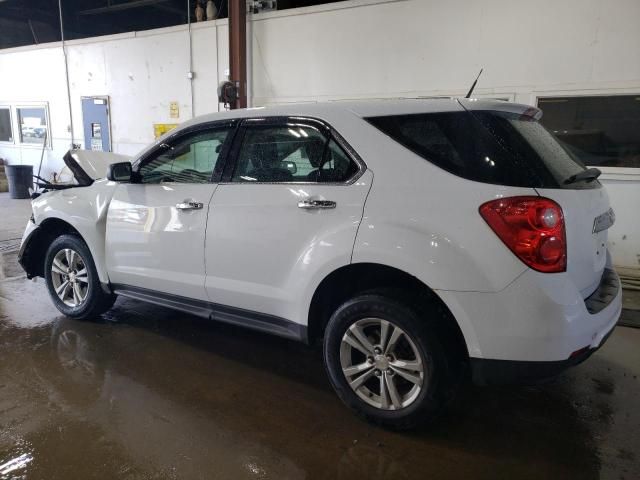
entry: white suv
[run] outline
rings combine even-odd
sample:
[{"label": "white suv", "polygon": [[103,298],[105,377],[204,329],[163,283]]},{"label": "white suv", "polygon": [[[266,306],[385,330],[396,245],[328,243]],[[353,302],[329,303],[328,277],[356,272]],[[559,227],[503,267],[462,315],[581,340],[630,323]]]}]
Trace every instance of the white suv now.
[{"label": "white suv", "polygon": [[327,373],[340,399],[368,420],[393,428],[408,428],[436,416],[468,372],[477,383],[524,381],[550,376],[589,357],[613,330],[621,310],[621,289],[607,250],[607,230],[615,219],[596,169],[586,169],[538,122],[541,112],[531,107],[502,102],[459,99],[435,99],[313,104],[231,111],[199,117],[170,132],[134,159],[98,152],[72,151],[64,157],[77,182],[73,187],[48,185],[33,201],[33,214],[23,238],[20,260],[29,277],[44,276],[55,307],[72,318],[87,319],[109,309],[118,294],[305,342],[322,343]]}]

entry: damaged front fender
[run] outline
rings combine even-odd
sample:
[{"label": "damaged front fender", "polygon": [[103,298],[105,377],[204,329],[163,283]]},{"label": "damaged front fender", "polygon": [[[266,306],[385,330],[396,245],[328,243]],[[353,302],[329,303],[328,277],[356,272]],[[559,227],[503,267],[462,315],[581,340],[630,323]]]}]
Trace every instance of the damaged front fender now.
[{"label": "damaged front fender", "polygon": [[70,233],[78,235],[84,241],[91,252],[101,284],[109,283],[105,262],[105,237],[107,212],[114,192],[117,187],[117,183],[101,179],[84,188],[72,188],[45,193],[32,200],[33,219],[27,226],[20,249],[20,263],[29,277],[41,276],[47,249],[53,239],[62,234]]}]

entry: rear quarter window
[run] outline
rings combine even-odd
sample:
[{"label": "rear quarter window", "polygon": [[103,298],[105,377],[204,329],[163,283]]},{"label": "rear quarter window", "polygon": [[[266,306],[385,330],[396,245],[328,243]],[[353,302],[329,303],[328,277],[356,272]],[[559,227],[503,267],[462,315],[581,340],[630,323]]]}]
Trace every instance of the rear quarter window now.
[{"label": "rear quarter window", "polygon": [[452,112],[369,117],[367,121],[394,140],[418,155],[445,170],[464,178],[485,183],[532,188],[590,188],[599,186],[598,181],[582,182],[566,185],[564,181],[569,177],[584,170],[584,166],[576,159],[539,123],[531,117],[505,112],[483,111]]}]

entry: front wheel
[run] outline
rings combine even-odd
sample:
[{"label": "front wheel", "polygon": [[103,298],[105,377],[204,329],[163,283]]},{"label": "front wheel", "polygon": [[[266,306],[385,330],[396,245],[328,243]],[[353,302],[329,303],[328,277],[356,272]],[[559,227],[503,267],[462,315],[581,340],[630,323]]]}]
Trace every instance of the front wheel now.
[{"label": "front wheel", "polygon": [[332,316],[325,331],[324,348],[324,362],[332,385],[343,402],[366,420],[388,428],[400,430],[413,428],[434,419],[448,400],[451,389],[450,364],[434,324],[439,314],[436,309],[426,312],[388,296],[376,294],[365,294],[345,302]]},{"label": "front wheel", "polygon": [[56,307],[60,312],[69,317],[82,320],[94,317],[108,310],[114,303],[116,296],[103,291],[90,251],[84,242],[75,235],[62,235],[53,241],[46,254],[44,270],[47,287],[50,295]]}]

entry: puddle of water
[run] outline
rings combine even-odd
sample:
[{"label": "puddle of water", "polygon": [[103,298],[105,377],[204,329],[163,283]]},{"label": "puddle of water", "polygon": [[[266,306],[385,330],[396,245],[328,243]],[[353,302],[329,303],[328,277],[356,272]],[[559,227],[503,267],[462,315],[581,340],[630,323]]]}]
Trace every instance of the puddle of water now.
[{"label": "puddle of water", "polygon": [[467,389],[442,422],[425,431],[401,434],[379,430],[357,419],[340,403],[326,381],[319,354],[309,348],[277,338],[201,320],[152,305],[121,298],[109,313],[95,321],[79,322],[60,316],[53,306],[43,283],[21,279],[0,283],[0,466],[14,469],[0,478],[93,478],[243,478],[308,479],[516,478],[520,479],[559,478],[639,477],[640,459],[632,453],[640,443],[640,418],[636,406],[640,394],[638,345],[640,336],[617,331],[602,351],[554,383],[530,388]]}]

